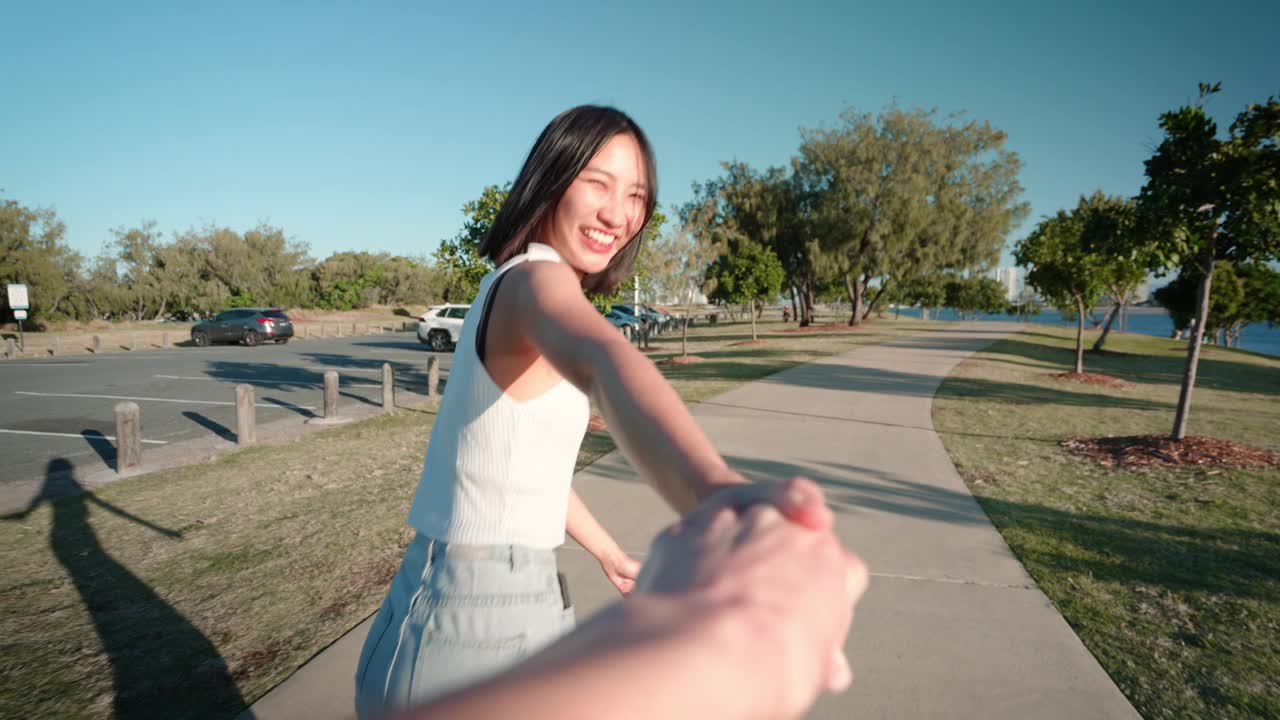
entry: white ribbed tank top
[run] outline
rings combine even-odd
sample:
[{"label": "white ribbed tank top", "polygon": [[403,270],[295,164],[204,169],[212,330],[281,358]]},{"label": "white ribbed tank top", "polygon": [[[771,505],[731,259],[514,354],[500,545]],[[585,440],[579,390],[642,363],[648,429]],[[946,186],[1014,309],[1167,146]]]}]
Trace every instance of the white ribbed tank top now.
[{"label": "white ribbed tank top", "polygon": [[522,261],[563,261],[557,252],[547,245],[532,242],[526,251],[485,276],[463,324],[436,421],[433,426],[419,483],[407,522],[421,533],[452,543],[483,545],[521,545],[536,548],[555,548],[564,542],[568,496],[577,456],[589,419],[589,404],[587,396],[566,380],[529,401],[516,401],[498,388],[476,354],[476,334],[490,290],[499,276]]}]

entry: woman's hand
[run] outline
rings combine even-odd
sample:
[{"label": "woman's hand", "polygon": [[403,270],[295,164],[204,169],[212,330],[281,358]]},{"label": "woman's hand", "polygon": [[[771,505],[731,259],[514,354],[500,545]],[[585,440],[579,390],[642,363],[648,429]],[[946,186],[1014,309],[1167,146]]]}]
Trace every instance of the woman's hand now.
[{"label": "woman's hand", "polygon": [[620,549],[616,549],[597,558],[606,576],[623,597],[629,595],[635,587],[636,580],[640,572],[641,564],[629,556]]}]

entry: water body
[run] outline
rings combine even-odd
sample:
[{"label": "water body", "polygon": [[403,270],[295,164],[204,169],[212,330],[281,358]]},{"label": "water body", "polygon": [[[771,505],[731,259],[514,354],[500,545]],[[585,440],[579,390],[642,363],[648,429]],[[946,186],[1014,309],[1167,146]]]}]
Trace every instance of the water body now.
[{"label": "water body", "polygon": [[[1127,332],[1168,338],[1172,336],[1174,322],[1164,310],[1150,308],[1135,308],[1128,311]],[[1252,351],[1280,357],[1280,326],[1272,327],[1264,323],[1252,323],[1243,328],[1240,338],[1240,349]],[[1057,310],[1047,309],[1039,315],[1021,317],[1020,321],[1051,325],[1076,327],[1075,319],[1065,320]],[[938,313],[930,313],[930,319],[947,320],[958,320],[956,311],[944,308]],[[1002,314],[981,314],[975,319],[1008,322],[1019,318]],[[901,315],[918,318],[921,314],[919,308],[902,308]],[[1100,308],[1096,315],[1104,317],[1106,311]],[[1118,322],[1113,327],[1113,332],[1118,331]],[[892,316],[894,311],[890,310],[887,315]],[[1086,330],[1091,327],[1086,321]]]}]

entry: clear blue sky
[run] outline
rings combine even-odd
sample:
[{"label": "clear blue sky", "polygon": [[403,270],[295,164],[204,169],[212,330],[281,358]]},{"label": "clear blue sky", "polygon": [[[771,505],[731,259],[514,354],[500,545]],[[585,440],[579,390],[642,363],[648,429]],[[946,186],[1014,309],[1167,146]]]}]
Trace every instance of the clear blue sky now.
[{"label": "clear blue sky", "polygon": [[63,2],[11,2],[0,17],[5,106],[0,111],[0,197],[57,209],[74,248],[93,256],[116,228],[154,219],[165,233],[215,223],[243,230],[265,220],[308,244],[316,258],[347,249],[426,255],[462,225],[461,206],[488,184],[511,180],[541,127],[560,110],[585,102],[613,104],[632,114],[648,132],[658,155],[661,204],[670,208],[690,198],[690,183],[717,176],[721,160],[740,159],[759,167],[786,163],[799,144],[799,128],[833,123],[844,106],[875,112],[890,102],[965,112],[1003,128],[1025,163],[1021,178],[1035,221],[1095,189],[1133,195],[1143,183],[1142,163],[1159,140],[1158,113],[1194,99],[1197,81],[1222,81],[1225,89],[1209,106],[1225,125],[1246,103],[1280,93],[1280,2],[1171,2],[951,3],[768,2],[573,3]]}]

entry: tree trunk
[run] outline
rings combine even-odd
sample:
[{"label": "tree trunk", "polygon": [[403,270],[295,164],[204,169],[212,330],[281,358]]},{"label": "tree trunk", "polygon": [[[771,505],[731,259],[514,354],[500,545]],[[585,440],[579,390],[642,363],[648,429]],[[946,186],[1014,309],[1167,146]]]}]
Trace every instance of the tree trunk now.
[{"label": "tree trunk", "polygon": [[751,303],[752,307],[748,314],[750,315],[752,331],[752,339],[753,341],[757,340],[757,316],[755,310],[756,301],[752,299]]},{"label": "tree trunk", "polygon": [[1082,296],[1076,295],[1076,301],[1078,316],[1076,342],[1075,373],[1079,374],[1084,372],[1083,368],[1084,336],[1084,305]]},{"label": "tree trunk", "polygon": [[800,313],[799,327],[807,327],[812,325],[814,319],[813,314],[813,307],[814,301],[813,297],[812,280],[807,278],[799,289]]},{"label": "tree trunk", "polygon": [[877,292],[867,305],[866,309],[862,315],[862,319],[866,319],[876,306],[880,299],[882,298],[888,287],[890,280],[886,279],[882,279],[882,282]]},{"label": "tree trunk", "polygon": [[1117,303],[1109,314],[1103,328],[1102,332],[1092,347],[1092,352],[1097,352],[1101,350],[1111,330],[1113,324],[1121,311],[1121,304]]},{"label": "tree trunk", "polygon": [[851,273],[845,273],[845,280],[846,289],[852,306],[852,310],[848,325],[853,326],[859,325],[861,320],[861,315],[862,297],[864,289],[864,283],[860,280],[854,280]]},{"label": "tree trunk", "polygon": [[800,316],[798,312],[797,297],[796,287],[793,284],[790,289],[790,295],[792,310],[792,318],[798,320]]},{"label": "tree trunk", "polygon": [[1178,441],[1185,439],[1192,393],[1194,387],[1205,326],[1207,319],[1215,260],[1216,231],[1202,254],[1201,263],[1204,274],[1199,289],[1196,317],[1189,344],[1187,359],[1171,438]]},{"label": "tree trunk", "polygon": [[682,317],[682,357],[687,357],[687,338],[688,314],[686,310]]},{"label": "tree trunk", "polygon": [[931,318],[929,318],[930,309],[926,306],[922,305],[921,308],[921,315],[922,321],[927,321]]}]

